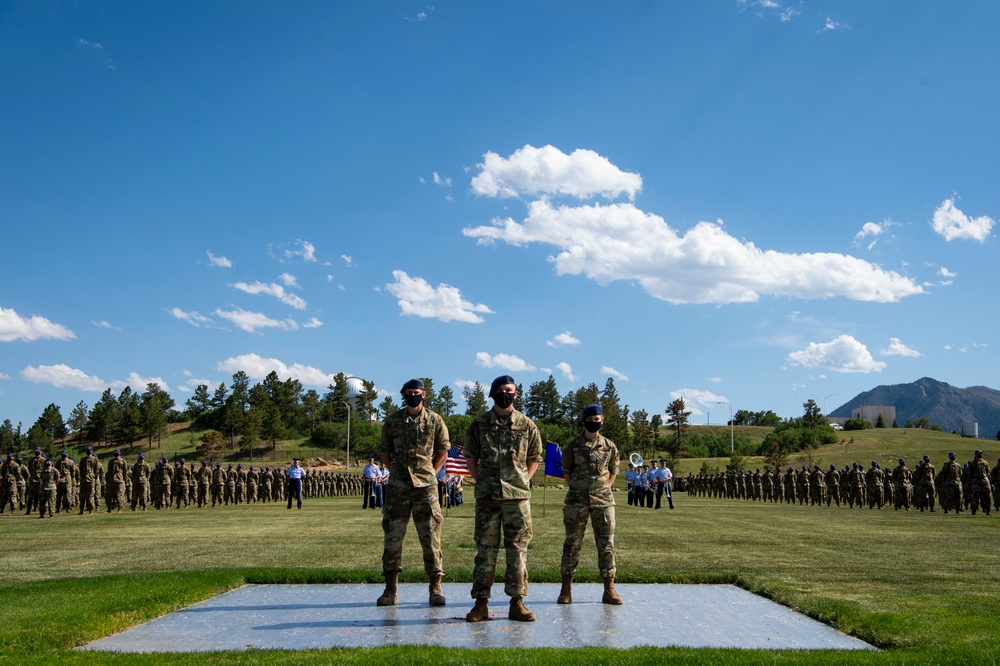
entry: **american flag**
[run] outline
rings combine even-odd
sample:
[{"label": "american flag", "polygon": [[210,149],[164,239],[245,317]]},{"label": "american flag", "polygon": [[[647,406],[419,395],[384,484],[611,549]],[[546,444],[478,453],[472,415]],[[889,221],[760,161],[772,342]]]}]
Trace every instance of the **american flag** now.
[{"label": "american flag", "polygon": [[447,475],[470,476],[467,460],[460,449],[456,447],[452,447],[448,452],[445,469]]}]

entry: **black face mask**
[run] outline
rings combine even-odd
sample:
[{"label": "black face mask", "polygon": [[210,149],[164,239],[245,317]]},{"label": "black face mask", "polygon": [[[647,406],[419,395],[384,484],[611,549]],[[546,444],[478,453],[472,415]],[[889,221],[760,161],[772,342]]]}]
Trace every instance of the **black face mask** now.
[{"label": "black face mask", "polygon": [[403,398],[406,405],[412,408],[415,408],[421,405],[423,400],[423,396],[419,394],[404,394]]},{"label": "black face mask", "polygon": [[505,409],[509,407],[513,404],[516,394],[504,392],[498,392],[492,395],[495,405],[501,409]]},{"label": "black face mask", "polygon": [[601,428],[603,424],[599,422],[591,421],[585,421],[583,424],[585,429],[590,433],[597,433]]}]

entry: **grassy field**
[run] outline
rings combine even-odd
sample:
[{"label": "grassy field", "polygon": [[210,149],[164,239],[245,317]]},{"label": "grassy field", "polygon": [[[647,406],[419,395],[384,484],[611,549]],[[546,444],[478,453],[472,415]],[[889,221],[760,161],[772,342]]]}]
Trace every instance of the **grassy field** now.
[{"label": "grassy field", "polygon": [[[310,500],[301,511],[288,512],[279,504],[159,512],[60,516],[53,520],[0,515],[0,607],[4,617],[0,634],[0,661],[11,663],[333,663],[649,663],[993,663],[1000,658],[1000,520],[978,516],[818,508],[678,497],[676,511],[619,507],[617,534],[620,582],[732,582],[846,631],[884,649],[876,654],[670,649],[615,651],[597,649],[464,651],[438,648],[232,653],[144,657],[79,653],[73,647],[248,582],[380,582],[380,513],[360,510],[356,498]],[[561,492],[549,489],[543,515],[541,489],[534,497],[535,535],[528,560],[532,581],[557,582],[562,539]],[[469,582],[474,549],[472,538],[473,503],[449,510],[443,537],[447,582]],[[404,580],[421,581],[420,553],[414,536],[407,539]],[[599,581],[592,542],[585,545],[578,580]],[[468,598],[448,600],[464,608]]]}]

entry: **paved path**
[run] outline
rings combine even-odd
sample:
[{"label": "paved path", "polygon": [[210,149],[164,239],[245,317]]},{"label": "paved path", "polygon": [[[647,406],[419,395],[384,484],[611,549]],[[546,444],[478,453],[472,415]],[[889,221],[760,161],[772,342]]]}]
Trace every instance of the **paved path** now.
[{"label": "paved path", "polygon": [[400,584],[399,606],[379,608],[374,604],[382,585],[248,585],[92,643],[82,649],[124,652],[190,652],[257,648],[290,649],[426,644],[468,648],[491,647],[565,647],[598,646],[617,648],[656,646],[867,650],[873,647],[780,605],[730,585],[659,585],[625,584],[616,586],[626,604],[616,607],[601,604],[601,584],[578,584],[573,587],[574,604],[558,605],[555,601],[560,586],[556,584],[532,584],[526,605],[538,615],[535,623],[510,622],[507,618],[507,599],[500,584],[494,588],[489,622],[467,623],[463,618],[472,605],[468,584],[444,584],[448,606],[432,608],[427,605],[427,585]]}]

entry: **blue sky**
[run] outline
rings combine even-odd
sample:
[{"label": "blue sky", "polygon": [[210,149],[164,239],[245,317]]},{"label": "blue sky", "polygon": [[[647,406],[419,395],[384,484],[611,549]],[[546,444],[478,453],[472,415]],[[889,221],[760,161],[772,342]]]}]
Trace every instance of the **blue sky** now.
[{"label": "blue sky", "polygon": [[957,386],[997,385],[995,220],[1000,213],[997,130],[1000,3],[975,1],[956,3],[691,0],[687,2],[294,2],[0,2],[0,214],[5,242],[0,271],[0,417],[29,426],[50,401],[67,414],[80,399],[92,406],[104,388],[159,382],[182,404],[199,382],[215,386],[242,368],[256,381],[272,370],[322,390],[336,371],[365,377],[393,395],[410,376],[428,376],[455,389],[509,372],[526,387],[553,374],[562,392],[613,377],[623,402],[655,414],[683,395],[699,421],[726,422],[729,407],[798,416],[811,397],[830,411],[863,390],[930,376]]}]

